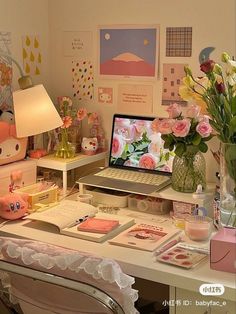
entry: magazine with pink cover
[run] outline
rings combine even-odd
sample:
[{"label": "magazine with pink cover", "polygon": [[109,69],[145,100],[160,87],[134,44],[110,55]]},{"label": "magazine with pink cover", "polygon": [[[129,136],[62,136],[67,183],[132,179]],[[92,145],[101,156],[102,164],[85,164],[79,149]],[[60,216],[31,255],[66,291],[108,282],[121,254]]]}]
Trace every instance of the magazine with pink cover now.
[{"label": "magazine with pink cover", "polygon": [[148,251],[153,251],[163,243],[165,242],[175,235],[181,231],[175,228],[168,227],[162,226],[156,224],[140,223],[142,224],[137,224],[128,229],[112,239],[108,242],[111,244],[128,247],[131,247],[137,249]]}]

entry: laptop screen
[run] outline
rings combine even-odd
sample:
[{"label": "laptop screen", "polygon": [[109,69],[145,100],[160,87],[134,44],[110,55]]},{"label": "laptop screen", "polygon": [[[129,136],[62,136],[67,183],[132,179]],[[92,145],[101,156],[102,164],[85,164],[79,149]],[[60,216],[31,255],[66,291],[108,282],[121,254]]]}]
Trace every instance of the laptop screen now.
[{"label": "laptop screen", "polygon": [[164,148],[164,142],[161,138],[161,134],[152,130],[152,125],[153,117],[146,117],[115,114],[113,118],[112,135],[111,140],[109,160],[109,166],[126,169],[145,170],[159,173],[172,174],[172,164],[174,156],[174,153]]}]

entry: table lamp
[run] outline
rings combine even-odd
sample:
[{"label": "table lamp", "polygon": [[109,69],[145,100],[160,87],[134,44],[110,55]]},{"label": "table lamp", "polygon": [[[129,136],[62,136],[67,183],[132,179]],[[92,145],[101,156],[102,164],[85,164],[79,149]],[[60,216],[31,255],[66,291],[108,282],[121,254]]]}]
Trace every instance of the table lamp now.
[{"label": "table lamp", "polygon": [[[13,92],[13,103],[15,122],[14,127],[9,125],[5,122],[0,121],[1,125],[0,124],[1,133],[9,133],[8,138],[4,139],[4,143],[0,143],[1,152],[0,165],[20,160],[24,158],[27,146],[27,138],[31,136],[40,134],[54,129],[59,127],[63,124],[62,120],[49,96],[48,95],[43,85],[34,85],[30,76],[24,74],[18,62],[9,55],[1,51],[0,50],[0,55],[12,61],[17,67],[20,73],[20,77],[18,80],[20,90]],[[30,143],[33,143],[32,139]]]},{"label": "table lamp", "polygon": [[50,98],[47,93],[43,85],[34,85],[30,76],[24,74],[18,62],[13,58],[10,55],[0,52],[0,55],[10,59],[17,67],[21,75],[18,81],[20,88],[20,90],[13,92],[13,100],[14,112],[16,128],[16,134],[18,138],[26,137],[43,133],[59,127],[63,124],[62,120]]}]

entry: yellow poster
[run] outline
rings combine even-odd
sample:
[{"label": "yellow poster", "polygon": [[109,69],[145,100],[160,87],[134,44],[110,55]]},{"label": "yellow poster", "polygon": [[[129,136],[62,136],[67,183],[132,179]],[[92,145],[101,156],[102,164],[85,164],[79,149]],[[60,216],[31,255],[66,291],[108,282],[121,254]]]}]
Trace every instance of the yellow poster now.
[{"label": "yellow poster", "polygon": [[37,35],[24,35],[26,36],[22,36],[22,46],[23,66],[25,74],[32,75],[40,75],[41,73],[42,55],[40,47],[39,36]]}]

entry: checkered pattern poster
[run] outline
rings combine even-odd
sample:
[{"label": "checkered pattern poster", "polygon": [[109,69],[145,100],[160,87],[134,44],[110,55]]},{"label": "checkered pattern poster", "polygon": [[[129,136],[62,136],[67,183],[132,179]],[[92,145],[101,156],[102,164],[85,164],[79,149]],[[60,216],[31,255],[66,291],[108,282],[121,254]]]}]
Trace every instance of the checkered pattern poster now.
[{"label": "checkered pattern poster", "polygon": [[88,61],[84,60],[86,61],[72,61],[72,80],[73,96],[79,100],[92,100],[94,97],[94,75],[93,66],[91,62],[92,61]]},{"label": "checkered pattern poster", "polygon": [[185,68],[186,64],[163,64],[163,85],[162,100],[162,104],[165,105],[169,105],[169,104],[174,102],[179,103],[183,105],[187,104],[185,103],[187,102],[183,101],[179,95],[179,88],[182,83],[182,80],[185,75],[184,66]]},{"label": "checkered pattern poster", "polygon": [[166,56],[169,57],[190,57],[192,53],[192,27],[167,27],[166,30]]}]

